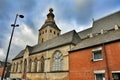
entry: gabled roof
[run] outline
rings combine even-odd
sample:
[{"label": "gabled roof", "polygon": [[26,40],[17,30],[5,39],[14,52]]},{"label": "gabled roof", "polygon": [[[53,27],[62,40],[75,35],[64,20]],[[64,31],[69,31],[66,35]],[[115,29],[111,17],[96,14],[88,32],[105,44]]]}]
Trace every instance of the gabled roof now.
[{"label": "gabled roof", "polygon": [[16,56],[15,57],[13,60],[18,59],[23,57],[25,49],[23,50]]},{"label": "gabled roof", "polygon": [[104,17],[100,19],[93,22],[92,34],[93,33],[100,33],[101,29],[106,30],[108,30],[113,29],[116,24],[119,25],[120,25],[120,11],[119,11],[117,12],[116,12],[107,16]]},{"label": "gabled roof", "polygon": [[88,33],[89,35],[92,31],[92,27],[89,28],[82,31],[78,32],[78,36],[79,35],[81,39],[84,39],[88,37]]},{"label": "gabled roof", "polygon": [[108,43],[114,41],[120,40],[120,30],[114,31],[116,30],[112,30],[110,31],[109,31],[103,34],[98,35],[94,37],[83,40],[74,47],[71,51],[74,51],[83,49],[94,46],[99,45],[104,43]]},{"label": "gabled roof", "polygon": [[32,52],[29,54],[33,54],[37,52],[41,52],[47,50],[61,46],[69,44],[77,44],[80,40],[79,36],[78,35],[74,29],[73,31],[71,31],[69,32],[54,38],[45,42],[38,45],[34,46]]},{"label": "gabled roof", "polygon": [[[73,30],[64,34],[54,38],[43,43],[39,44],[36,45],[31,47],[32,46],[27,46],[30,54],[31,55],[35,53],[41,52],[47,50],[61,46],[62,46],[66,45],[71,44],[75,45],[81,40],[79,36],[76,32],[77,31]],[[20,58],[22,58],[24,54],[25,49],[21,51],[13,60]]]}]

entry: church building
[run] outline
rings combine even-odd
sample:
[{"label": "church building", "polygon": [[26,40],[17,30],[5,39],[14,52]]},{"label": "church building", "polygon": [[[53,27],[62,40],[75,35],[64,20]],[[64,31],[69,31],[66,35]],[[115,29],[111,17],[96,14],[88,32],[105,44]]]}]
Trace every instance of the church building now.
[{"label": "church building", "polygon": [[26,48],[21,51],[12,61],[11,75],[9,76],[12,78],[21,78],[31,80],[69,80],[69,62],[68,51],[70,51],[80,40],[80,38],[76,31],[74,30],[71,31],[61,35],[60,33],[61,31],[57,25],[56,24],[54,19],[55,15],[53,13],[53,9],[51,8],[50,7],[49,12],[47,15],[47,19],[46,19],[44,24],[43,25],[39,30],[38,39],[38,44],[37,44],[34,46],[27,45]]},{"label": "church building", "polygon": [[77,32],[74,30],[68,32],[61,35],[61,31],[57,25],[54,19],[55,15],[53,14],[53,10],[51,7],[50,9],[44,24],[40,27],[38,37],[38,42],[35,46],[26,45],[26,48],[21,51],[12,61],[12,65],[10,77],[13,78],[20,78],[28,80],[120,80],[120,11],[117,12],[104,17],[100,19],[94,21],[92,27],[89,28],[79,32]]}]

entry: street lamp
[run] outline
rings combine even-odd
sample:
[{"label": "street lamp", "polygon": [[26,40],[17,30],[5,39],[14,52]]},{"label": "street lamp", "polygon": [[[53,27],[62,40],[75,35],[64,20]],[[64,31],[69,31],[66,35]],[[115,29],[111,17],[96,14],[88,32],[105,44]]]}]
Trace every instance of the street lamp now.
[{"label": "street lamp", "polygon": [[5,70],[7,66],[7,61],[9,53],[10,48],[13,35],[15,27],[18,27],[20,25],[16,24],[16,23],[18,16],[20,18],[24,18],[24,16],[23,15],[19,15],[17,13],[15,19],[14,24],[11,24],[12,28],[13,27],[10,39],[8,48],[5,61],[4,66],[4,68],[2,74],[1,80],[3,80],[5,72]]}]

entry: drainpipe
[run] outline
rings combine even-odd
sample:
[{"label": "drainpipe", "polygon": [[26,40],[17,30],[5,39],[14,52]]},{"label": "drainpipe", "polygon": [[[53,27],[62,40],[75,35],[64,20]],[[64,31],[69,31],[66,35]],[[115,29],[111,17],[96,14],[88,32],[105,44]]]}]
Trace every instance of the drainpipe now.
[{"label": "drainpipe", "polygon": [[107,71],[108,80],[110,80],[110,72],[108,62],[107,52],[106,51],[105,44],[103,42],[103,48],[105,56],[105,59]]}]

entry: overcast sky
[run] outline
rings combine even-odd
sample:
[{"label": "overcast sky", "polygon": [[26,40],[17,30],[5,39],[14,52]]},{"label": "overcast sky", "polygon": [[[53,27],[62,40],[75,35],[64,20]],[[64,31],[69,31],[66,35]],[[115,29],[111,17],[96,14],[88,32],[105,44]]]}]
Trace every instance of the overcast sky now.
[{"label": "overcast sky", "polygon": [[46,18],[46,16],[48,13],[49,8],[53,8],[54,9],[55,19],[56,23],[63,33],[65,33],[71,30],[75,29],[77,32],[92,26],[92,20],[94,17],[94,20],[98,19],[107,15],[115,12],[120,10],[120,0],[0,0],[0,60],[3,60],[5,57],[8,46],[9,40],[11,34],[12,28],[10,25],[13,24],[16,14],[23,14],[25,17],[22,19],[18,18],[17,22],[20,26],[16,28],[14,34],[9,55],[9,59],[13,59],[20,51],[26,47],[26,45],[32,45],[30,46],[37,44],[38,36],[38,29],[43,25]]}]

